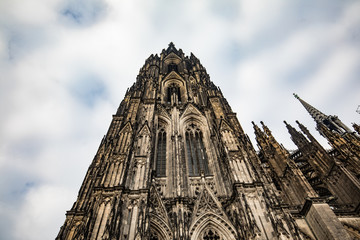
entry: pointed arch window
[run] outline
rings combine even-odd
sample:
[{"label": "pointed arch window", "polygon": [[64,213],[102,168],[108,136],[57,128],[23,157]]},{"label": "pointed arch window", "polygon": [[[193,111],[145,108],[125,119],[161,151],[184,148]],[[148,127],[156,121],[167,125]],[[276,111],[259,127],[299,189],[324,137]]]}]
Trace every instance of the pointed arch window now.
[{"label": "pointed arch window", "polygon": [[156,175],[159,176],[166,176],[166,133],[164,129],[160,129],[160,130],[158,133],[157,155],[156,160]]},{"label": "pointed arch window", "polygon": [[209,174],[208,163],[207,157],[203,141],[203,136],[201,131],[195,124],[191,124],[186,130],[185,136],[186,140],[186,150],[188,162],[188,168],[190,177],[191,176],[195,176],[199,175],[204,172],[205,176]]}]

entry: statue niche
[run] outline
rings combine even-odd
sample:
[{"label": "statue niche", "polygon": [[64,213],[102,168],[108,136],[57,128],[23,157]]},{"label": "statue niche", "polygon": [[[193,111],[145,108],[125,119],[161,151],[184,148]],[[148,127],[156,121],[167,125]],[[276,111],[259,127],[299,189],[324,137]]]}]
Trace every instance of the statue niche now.
[{"label": "statue niche", "polygon": [[169,104],[174,105],[181,104],[181,94],[180,87],[175,83],[173,83],[169,85],[167,89],[167,93],[166,102]]}]

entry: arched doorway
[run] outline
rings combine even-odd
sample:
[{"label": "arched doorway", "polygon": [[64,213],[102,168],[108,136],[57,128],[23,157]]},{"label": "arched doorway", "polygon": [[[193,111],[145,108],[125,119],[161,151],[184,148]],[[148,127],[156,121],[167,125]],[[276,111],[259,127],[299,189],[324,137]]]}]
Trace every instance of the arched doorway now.
[{"label": "arched doorway", "polygon": [[191,240],[231,240],[236,239],[236,231],[232,224],[216,214],[208,212],[197,219],[194,223],[190,229]]}]

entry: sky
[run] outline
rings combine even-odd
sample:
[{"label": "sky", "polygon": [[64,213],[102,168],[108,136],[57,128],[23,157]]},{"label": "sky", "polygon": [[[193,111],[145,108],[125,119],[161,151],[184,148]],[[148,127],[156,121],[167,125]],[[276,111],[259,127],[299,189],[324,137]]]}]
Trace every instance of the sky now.
[{"label": "sky", "polygon": [[251,121],[263,121],[271,130],[276,139],[290,150],[295,148],[285,127],[283,120],[296,127],[295,119],[304,124],[325,148],[329,148],[325,139],[317,134],[313,120],[302,106],[291,94],[295,92],[303,99],[327,115],[337,115],[348,127],[353,122],[360,123],[360,114],[355,111],[360,103],[360,1],[334,0],[267,0],[195,0],[131,0],[0,0],[0,222],[0,239],[29,240],[54,239],[65,219],[65,212],[71,208],[87,170],[127,88],[133,84],[140,69],[151,54],[160,53],[171,41],[188,55],[192,52],[199,58],[214,83],[220,87],[244,129],[256,147]]}]

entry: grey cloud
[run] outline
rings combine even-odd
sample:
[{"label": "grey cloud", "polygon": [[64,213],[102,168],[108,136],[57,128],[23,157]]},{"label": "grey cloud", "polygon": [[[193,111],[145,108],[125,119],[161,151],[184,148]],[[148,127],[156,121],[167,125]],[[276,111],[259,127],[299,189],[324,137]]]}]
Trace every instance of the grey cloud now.
[{"label": "grey cloud", "polygon": [[60,14],[66,19],[68,23],[72,23],[76,25],[83,26],[89,26],[95,23],[103,18],[106,14],[107,5],[105,1],[101,0],[69,0],[65,1],[64,5],[60,11]]},{"label": "grey cloud", "polygon": [[[288,148],[294,147],[282,122],[286,120],[292,124],[297,120],[305,124],[312,133],[316,134],[313,121],[298,101],[291,96],[294,91],[307,101],[325,113],[338,115],[346,123],[357,120],[359,115],[354,111],[360,102],[358,95],[359,60],[357,35],[359,23],[357,11],[360,5],[355,1],[270,1],[267,6],[263,1],[250,0],[246,1],[102,1],[98,0],[82,1],[41,0],[25,1],[7,1],[0,9],[0,40],[12,41],[12,51],[15,61],[8,61],[2,50],[7,49],[7,45],[0,45],[1,62],[0,107],[2,114],[0,118],[0,163],[1,169],[0,194],[0,239],[54,239],[65,218],[65,213],[75,199],[82,180],[114,113],[126,90],[135,80],[139,69],[150,54],[159,53],[171,40],[188,55],[192,51],[199,58],[216,85],[220,86],[244,129],[255,145],[251,121],[264,121],[272,131],[275,137]],[[327,87],[328,76],[333,76],[331,85]],[[317,135],[323,145],[327,143]]]}]

